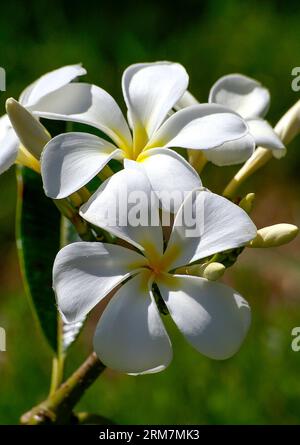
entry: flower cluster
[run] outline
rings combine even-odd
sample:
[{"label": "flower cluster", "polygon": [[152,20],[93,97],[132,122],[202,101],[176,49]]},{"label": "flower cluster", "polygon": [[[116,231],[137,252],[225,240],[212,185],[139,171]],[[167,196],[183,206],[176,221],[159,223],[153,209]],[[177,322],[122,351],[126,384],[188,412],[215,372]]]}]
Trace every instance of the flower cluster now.
[{"label": "flower cluster", "polygon": [[[7,114],[0,119],[0,173],[16,162],[41,172],[45,194],[53,199],[64,215],[73,221],[74,214],[87,225],[94,238],[90,241],[75,242],[64,247],[57,255],[53,269],[53,282],[58,308],[65,323],[79,323],[102,299],[106,305],[97,325],[94,341],[95,352],[106,366],[131,374],[157,372],[166,368],[172,359],[172,346],[162,318],[170,316],[189,343],[201,353],[213,359],[225,359],[232,356],[240,347],[247,333],[251,318],[249,305],[239,293],[217,281],[245,248],[270,247],[289,242],[297,235],[298,229],[290,224],[281,224],[257,230],[249,215],[255,195],[249,194],[237,204],[230,200],[240,182],[236,180],[222,197],[205,188],[199,175],[207,160],[218,166],[243,163],[247,173],[239,176],[243,179],[257,168],[266,156],[282,157],[286,151],[284,143],[297,135],[299,128],[299,106],[292,108],[274,130],[264,117],[270,105],[269,91],[256,81],[240,74],[225,75],[212,86],[207,103],[199,103],[188,90],[188,74],[179,63],[158,62],[130,65],[122,76],[122,89],[127,111],[126,118],[112,96],[98,86],[80,82],[76,78],[85,74],[85,69],[78,65],[64,67],[45,75],[24,90],[18,102],[13,99],[7,101]],[[41,123],[40,118],[86,124],[86,132],[71,131],[52,137]],[[96,177],[101,185],[94,191],[90,185]],[[90,127],[97,129],[99,136],[88,131]]]}]

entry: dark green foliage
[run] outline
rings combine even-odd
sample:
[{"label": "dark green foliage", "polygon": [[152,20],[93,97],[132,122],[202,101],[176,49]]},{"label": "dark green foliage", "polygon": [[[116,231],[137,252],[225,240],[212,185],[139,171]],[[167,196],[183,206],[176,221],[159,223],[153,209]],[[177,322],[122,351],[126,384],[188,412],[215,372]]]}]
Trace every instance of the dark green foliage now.
[{"label": "dark green foliage", "polygon": [[18,191],[17,218],[17,243],[22,272],[26,290],[32,302],[34,310],[35,310],[41,327],[47,340],[54,352],[57,350],[57,313],[54,293],[52,287],[52,268],[55,257],[59,249],[60,241],[60,215],[58,211],[51,200],[44,195],[42,188],[41,176],[26,167],[18,167],[17,171]]}]

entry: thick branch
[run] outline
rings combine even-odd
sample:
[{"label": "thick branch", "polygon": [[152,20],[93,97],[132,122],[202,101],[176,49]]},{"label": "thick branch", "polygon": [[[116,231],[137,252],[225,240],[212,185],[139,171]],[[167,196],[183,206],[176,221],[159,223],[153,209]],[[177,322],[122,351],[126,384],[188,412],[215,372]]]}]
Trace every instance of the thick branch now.
[{"label": "thick branch", "polygon": [[94,352],[87,359],[74,373],[66,382],[61,385],[56,392],[52,394],[49,398],[28,412],[21,417],[21,423],[29,425],[48,424],[64,424],[71,423],[73,417],[72,410],[81,398],[84,393],[104,370],[105,366],[98,358]]}]

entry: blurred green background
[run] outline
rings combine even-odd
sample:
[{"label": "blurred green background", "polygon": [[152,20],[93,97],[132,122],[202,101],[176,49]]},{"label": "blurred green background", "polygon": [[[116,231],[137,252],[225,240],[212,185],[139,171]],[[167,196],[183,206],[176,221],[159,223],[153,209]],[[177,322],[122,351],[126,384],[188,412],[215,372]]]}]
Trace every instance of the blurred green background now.
[{"label": "blurred green background", "polygon": [[[199,1],[170,2],[164,1],[111,3],[107,2],[21,1],[12,0],[1,4],[0,31],[0,65],[7,70],[7,92],[1,93],[0,104],[3,113],[5,99],[10,96],[17,97],[24,87],[42,74],[63,65],[80,62],[88,69],[87,81],[100,85],[121,101],[120,77],[125,67],[131,63],[166,59],[181,62],[190,73],[190,90],[202,101],[206,101],[210,87],[222,74],[240,72],[258,79],[270,89],[273,98],[268,118],[272,125],[300,96],[291,90],[292,68],[300,65],[300,3],[292,1]],[[234,424],[247,423],[300,423],[300,354],[291,350],[291,329],[300,325],[300,240],[274,250],[246,250],[235,267],[226,274],[225,281],[241,292],[252,303],[253,323],[247,339],[240,352],[233,359],[223,362],[214,362],[201,356],[191,349],[177,331],[173,334],[175,358],[168,370],[154,376],[131,377],[107,371],[88,392],[80,404],[80,409],[99,413],[121,423],[167,423]],[[14,222],[16,190],[14,168],[0,177],[0,325],[7,330],[7,353],[0,352],[0,424],[17,423],[19,415],[47,396],[51,355],[47,345],[35,322],[22,287],[14,242]],[[257,191],[257,201],[253,217],[259,227],[280,222],[300,223],[299,181],[300,157],[299,139],[289,146],[288,155],[281,161],[273,161],[244,185],[242,192]],[[72,349],[67,366],[70,373],[90,352],[94,321],[92,316],[78,342]],[[209,166],[203,176],[204,184],[220,192],[236,168],[220,168]]]}]

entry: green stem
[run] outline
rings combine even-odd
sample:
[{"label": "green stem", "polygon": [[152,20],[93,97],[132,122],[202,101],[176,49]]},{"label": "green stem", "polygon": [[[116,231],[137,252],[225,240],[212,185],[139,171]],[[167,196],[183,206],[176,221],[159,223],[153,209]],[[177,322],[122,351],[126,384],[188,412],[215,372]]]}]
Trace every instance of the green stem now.
[{"label": "green stem", "polygon": [[78,213],[68,201],[67,199],[56,200],[54,199],[53,201],[63,216],[70,220],[74,226],[78,234],[83,241],[97,241],[91,230],[88,224]]},{"label": "green stem", "polygon": [[43,402],[26,413],[21,418],[21,424],[31,425],[52,424],[65,424],[72,423],[73,417],[73,409],[85,392],[105,369],[105,365],[99,360],[95,353],[92,353],[82,365],[51,395]]},{"label": "green stem", "polygon": [[255,172],[260,168],[265,165],[268,161],[272,159],[273,155],[271,150],[260,147],[255,150],[254,153],[236,174],[226,187],[223,192],[223,196],[227,197],[228,199],[232,199],[240,185]]},{"label": "green stem", "polygon": [[75,417],[77,418],[77,423],[81,425],[114,425],[114,423],[109,419],[104,417],[97,414],[84,412],[79,412],[81,413],[76,413]]},{"label": "green stem", "polygon": [[52,367],[51,382],[49,395],[51,396],[59,387],[63,381],[64,375],[64,371],[65,355],[63,345],[63,322],[58,312],[57,321],[57,327],[58,349],[57,353],[53,359],[52,363]]}]

